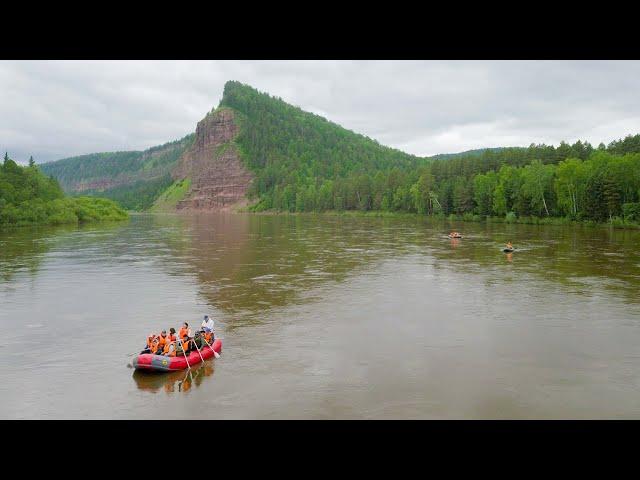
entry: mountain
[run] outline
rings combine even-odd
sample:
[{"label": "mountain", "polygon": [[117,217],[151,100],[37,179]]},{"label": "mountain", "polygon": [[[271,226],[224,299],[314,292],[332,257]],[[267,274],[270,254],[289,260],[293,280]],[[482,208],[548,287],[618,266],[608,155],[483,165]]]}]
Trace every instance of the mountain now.
[{"label": "mountain", "polygon": [[566,216],[599,220],[624,214],[625,218],[635,218],[640,195],[640,136],[636,135],[595,148],[587,142],[562,143],[558,146],[532,144],[528,147],[490,148],[423,158],[381,145],[377,141],[346,129],[320,116],[308,112],[239,82],[226,82],[221,102],[198,123],[195,133],[173,142],[141,152],[120,152],[82,156],[42,165],[43,171],[58,178],[66,191],[110,197],[119,201],[127,208],[162,211],[232,210],[244,205],[255,211],[268,210],[287,211],[368,210],[469,215]]},{"label": "mountain", "polygon": [[[357,134],[323,118],[238,82],[226,82],[221,104],[198,123],[195,133],[173,142],[144,151],[99,153],[69,158],[42,164],[42,171],[58,179],[65,190],[71,194],[98,195],[114,199],[130,209],[147,209],[155,202],[153,210],[174,210],[224,209],[247,203],[247,197],[256,199],[267,196],[276,188],[282,190],[292,183],[312,184],[319,178],[347,177],[355,172],[373,171],[394,166],[404,169],[415,168],[426,160],[385,146],[365,136]],[[295,201],[293,187],[286,192],[286,202]]]}]

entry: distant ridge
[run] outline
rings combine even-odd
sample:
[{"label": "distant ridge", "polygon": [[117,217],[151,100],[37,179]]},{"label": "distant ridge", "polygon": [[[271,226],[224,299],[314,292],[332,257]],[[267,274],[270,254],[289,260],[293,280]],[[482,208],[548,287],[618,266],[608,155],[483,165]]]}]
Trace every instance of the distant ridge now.
[{"label": "distant ridge", "polygon": [[512,148],[514,149],[523,148],[525,147],[491,147],[487,148],[474,149],[456,153],[450,153],[438,154],[428,157],[429,159],[436,160],[441,160],[451,158],[461,157],[468,156],[480,156],[486,152],[498,152],[507,149]]}]

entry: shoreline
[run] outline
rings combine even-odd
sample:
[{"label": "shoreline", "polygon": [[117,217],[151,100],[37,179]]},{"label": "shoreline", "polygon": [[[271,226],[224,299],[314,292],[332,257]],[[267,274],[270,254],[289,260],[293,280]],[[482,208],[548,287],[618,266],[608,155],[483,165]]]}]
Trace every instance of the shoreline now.
[{"label": "shoreline", "polygon": [[312,211],[308,212],[296,212],[269,210],[257,211],[250,211],[246,205],[238,208],[219,209],[185,210],[175,211],[127,211],[128,215],[145,214],[152,214],[186,216],[190,216],[214,214],[244,214],[264,216],[318,216],[364,218],[421,219],[435,221],[466,223],[513,224],[548,226],[562,226],[615,229],[620,230],[640,230],[640,223],[629,222],[614,216],[613,222],[600,223],[590,220],[571,220],[561,217],[517,217],[508,219],[504,217],[484,217],[469,214],[461,215],[429,215],[407,212],[367,211],[350,210],[346,211],[329,210],[321,212]]},{"label": "shoreline", "polygon": [[610,222],[602,223],[591,220],[572,220],[561,217],[516,217],[510,220],[503,217],[485,217],[467,214],[463,216],[457,215],[429,215],[407,212],[367,211],[350,210],[346,211],[329,210],[321,212],[294,212],[269,210],[254,212],[241,208],[233,213],[238,213],[270,216],[275,215],[305,216],[318,215],[326,216],[349,217],[396,218],[437,220],[452,222],[477,223],[508,224],[519,224],[549,226],[576,226],[594,228],[610,228],[624,230],[640,230],[640,223],[628,222],[616,217]]}]

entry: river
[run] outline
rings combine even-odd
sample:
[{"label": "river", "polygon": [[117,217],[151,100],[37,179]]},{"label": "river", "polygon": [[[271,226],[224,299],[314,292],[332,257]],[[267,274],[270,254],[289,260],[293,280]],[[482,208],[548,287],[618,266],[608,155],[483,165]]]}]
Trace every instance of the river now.
[{"label": "river", "polygon": [[[640,232],[597,228],[437,222],[421,219],[233,214],[184,216],[140,214],[123,223],[76,227],[26,228],[0,231],[0,419],[177,419],[181,418],[242,419],[453,419],[640,418]],[[147,334],[185,322],[198,326],[205,313],[212,315],[223,344],[222,358],[208,361],[189,372],[143,376],[131,368],[131,356],[142,348]],[[465,238],[453,241],[445,236],[451,228],[462,232]],[[517,251],[505,255],[500,247],[511,240]]]}]

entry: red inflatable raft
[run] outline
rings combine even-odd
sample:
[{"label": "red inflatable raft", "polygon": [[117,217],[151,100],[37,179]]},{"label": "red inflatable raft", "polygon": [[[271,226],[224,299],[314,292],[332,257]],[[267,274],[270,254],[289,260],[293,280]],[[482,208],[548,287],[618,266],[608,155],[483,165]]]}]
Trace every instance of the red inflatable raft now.
[{"label": "red inflatable raft", "polygon": [[158,371],[165,372],[170,371],[183,370],[187,368],[187,358],[189,366],[202,362],[201,356],[205,360],[214,356],[214,351],[220,355],[222,347],[222,341],[219,339],[215,339],[212,345],[213,348],[206,346],[200,349],[200,353],[196,350],[189,353],[186,360],[184,355],[172,357],[152,354],[141,354],[134,358],[133,363],[133,367],[137,370]]}]

